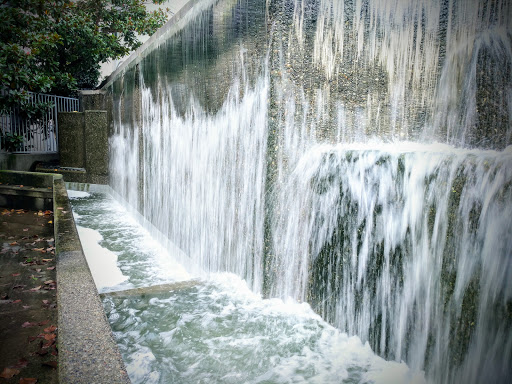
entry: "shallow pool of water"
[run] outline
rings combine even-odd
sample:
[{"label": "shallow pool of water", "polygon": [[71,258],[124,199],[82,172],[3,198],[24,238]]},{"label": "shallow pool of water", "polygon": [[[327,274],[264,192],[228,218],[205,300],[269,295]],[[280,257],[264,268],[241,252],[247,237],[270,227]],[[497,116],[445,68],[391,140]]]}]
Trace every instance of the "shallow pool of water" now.
[{"label": "shallow pool of water", "polygon": [[[311,310],[308,304],[276,299],[263,299],[249,290],[245,282],[235,275],[228,273],[194,275],[189,273],[186,266],[179,264],[171,251],[161,245],[115,200],[107,195],[70,192],[75,218],[87,257],[115,337],[133,383],[399,383],[424,382],[423,372],[411,372],[405,363],[389,362],[375,355],[367,343],[363,344],[357,336],[350,336],[330,326]],[[149,292],[133,289],[164,285]]]}]

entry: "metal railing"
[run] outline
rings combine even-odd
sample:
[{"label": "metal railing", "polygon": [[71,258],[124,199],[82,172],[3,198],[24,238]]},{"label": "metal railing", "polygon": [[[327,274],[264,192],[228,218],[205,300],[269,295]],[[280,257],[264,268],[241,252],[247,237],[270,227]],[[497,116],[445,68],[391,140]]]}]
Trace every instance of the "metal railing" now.
[{"label": "metal railing", "polygon": [[31,92],[27,92],[29,95],[29,102],[33,105],[41,103],[48,103],[49,107],[37,118],[27,119],[21,117],[20,111],[18,106],[14,107],[6,114],[0,115],[0,147],[2,152],[27,153],[54,153],[58,152],[58,112],[68,112],[79,111],[79,99],[45,94],[38,94]]}]

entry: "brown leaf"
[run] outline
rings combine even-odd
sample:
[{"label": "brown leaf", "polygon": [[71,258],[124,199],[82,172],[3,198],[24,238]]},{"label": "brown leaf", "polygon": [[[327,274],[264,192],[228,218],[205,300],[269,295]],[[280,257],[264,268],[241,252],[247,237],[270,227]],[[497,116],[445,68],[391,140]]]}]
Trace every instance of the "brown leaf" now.
[{"label": "brown leaf", "polygon": [[29,290],[31,291],[35,291],[33,292],[40,290],[42,286],[37,286],[39,287],[35,287],[31,289]]},{"label": "brown leaf", "polygon": [[57,267],[53,266],[52,267],[48,267],[47,270],[53,270]]},{"label": "brown leaf", "polygon": [[7,367],[7,368],[4,369],[0,375],[0,377],[7,379],[11,378],[16,375],[20,373],[20,371],[16,369]]},{"label": "brown leaf", "polygon": [[46,285],[55,284],[55,281],[53,280],[47,280],[49,281],[45,281],[44,284]]},{"label": "brown leaf", "polygon": [[42,271],[43,270],[39,268],[35,270],[37,271],[35,272],[39,272],[38,273]]},{"label": "brown leaf", "polygon": [[38,323],[39,326],[41,326],[45,325],[49,323],[49,320],[45,320],[43,321]]},{"label": "brown leaf", "polygon": [[30,327],[37,325],[37,323],[27,322],[23,323],[22,326],[23,328]]},{"label": "brown leaf", "polygon": [[53,368],[57,368],[57,361],[47,361],[49,362],[44,362],[43,365],[49,366]]},{"label": "brown leaf", "polygon": [[21,358],[18,362],[13,368],[17,368],[21,369],[26,367],[28,364],[29,363],[27,359],[23,358]]},{"label": "brown leaf", "polygon": [[20,378],[19,384],[35,384],[37,383],[37,379],[35,378]]},{"label": "brown leaf", "polygon": [[15,273],[11,274],[11,276],[16,277],[16,276],[20,276],[22,274],[20,273]]},{"label": "brown leaf", "polygon": [[24,228],[23,231],[26,232],[30,229],[27,228]]},{"label": "brown leaf", "polygon": [[54,332],[57,328],[57,327],[53,325],[44,329],[44,332],[49,333]]},{"label": "brown leaf", "polygon": [[13,242],[12,242],[8,245],[13,246],[17,245],[19,244],[15,241]]},{"label": "brown leaf", "polygon": [[12,302],[14,304],[19,303],[22,301],[19,299],[17,300],[16,300]]},{"label": "brown leaf", "polygon": [[55,340],[53,340],[49,341],[48,343],[46,343],[43,345],[42,346],[43,349],[47,349],[51,347],[55,344]]},{"label": "brown leaf", "polygon": [[20,289],[25,287],[25,285],[21,285],[19,284],[14,286],[13,285],[13,289]]},{"label": "brown leaf", "polygon": [[42,300],[43,304],[48,305],[49,304],[49,300]]},{"label": "brown leaf", "polygon": [[54,340],[56,338],[56,334],[55,333],[52,333],[44,335],[44,339],[48,341]]},{"label": "brown leaf", "polygon": [[50,262],[54,259],[42,259],[43,262]]}]

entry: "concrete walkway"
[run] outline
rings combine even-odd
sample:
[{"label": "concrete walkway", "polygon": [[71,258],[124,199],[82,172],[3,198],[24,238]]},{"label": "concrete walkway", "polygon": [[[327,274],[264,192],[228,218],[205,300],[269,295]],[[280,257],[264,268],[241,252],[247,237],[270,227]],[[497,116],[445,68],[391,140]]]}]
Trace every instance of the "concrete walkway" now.
[{"label": "concrete walkway", "polygon": [[[2,268],[0,282],[5,302],[0,305],[0,335],[2,339],[0,346],[0,370],[8,369],[5,376],[15,373],[10,378],[1,380],[6,383],[21,383],[20,378],[37,379],[36,383],[111,384],[126,384],[130,381],[104,312],[98,293],[84,256],[74,221],[64,182],[60,175],[37,173],[0,171],[0,185],[13,185],[12,191],[41,187],[41,179],[53,187],[53,210],[39,211],[14,210],[5,215],[0,234],[5,251],[0,257]],[[39,239],[43,246],[31,245],[34,239]],[[42,258],[48,252],[52,257]],[[12,322],[6,321],[11,316]]]}]

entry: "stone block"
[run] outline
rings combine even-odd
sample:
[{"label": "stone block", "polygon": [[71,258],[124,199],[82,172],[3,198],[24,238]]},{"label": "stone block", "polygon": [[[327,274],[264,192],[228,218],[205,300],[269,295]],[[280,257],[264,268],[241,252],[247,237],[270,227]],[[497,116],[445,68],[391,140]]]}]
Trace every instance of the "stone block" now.
[{"label": "stone block", "polygon": [[108,138],[107,129],[108,131],[107,115],[107,111],[91,110],[86,110],[84,120],[85,157],[85,167],[88,174],[104,176],[108,174]]},{"label": "stone block", "polygon": [[60,112],[58,116],[59,133],[58,135],[60,158],[60,166],[71,167],[85,168],[85,158],[84,125],[84,114],[77,112]]}]

